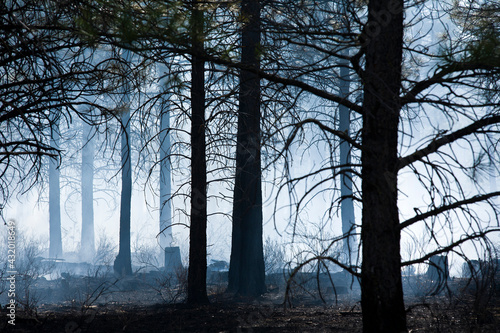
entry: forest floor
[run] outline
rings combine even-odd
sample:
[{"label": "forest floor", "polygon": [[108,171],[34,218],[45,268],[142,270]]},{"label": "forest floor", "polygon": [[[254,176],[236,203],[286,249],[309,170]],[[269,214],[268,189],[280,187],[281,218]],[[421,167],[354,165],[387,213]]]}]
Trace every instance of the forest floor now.
[{"label": "forest floor", "polygon": [[[39,312],[35,315],[28,315],[22,312],[17,314],[16,326],[8,325],[5,319],[0,327],[1,332],[63,332],[67,333],[92,332],[361,332],[362,319],[359,307],[348,309],[341,306],[318,306],[304,305],[288,309],[270,304],[214,303],[207,306],[189,307],[182,305],[122,306],[91,307],[83,311],[77,311],[59,308]],[[414,304],[407,316],[409,332],[500,332],[500,308],[496,307],[489,314],[490,318],[482,323],[478,323],[478,318],[469,311],[459,307],[450,307],[449,305],[434,301],[433,303]],[[5,313],[1,313],[3,318],[7,318]]]},{"label": "forest floor", "polygon": [[[311,293],[295,291],[292,305],[285,308],[284,294],[276,289],[257,300],[236,299],[222,292],[223,288],[210,288],[210,305],[200,306],[189,306],[182,304],[182,296],[176,300],[176,304],[160,304],[161,290],[152,290],[146,287],[123,290],[128,284],[120,284],[120,288],[94,289],[94,293],[78,293],[68,294],[68,291],[75,291],[81,279],[73,279],[69,284],[58,281],[56,287],[60,297],[66,288],[66,300],[62,302],[54,302],[47,296],[45,301],[41,292],[36,306],[19,306],[15,314],[15,326],[8,323],[8,309],[4,305],[0,310],[0,332],[62,332],[66,333],[99,332],[362,332],[362,319],[358,293],[349,293],[327,298],[325,303]],[[444,293],[439,296],[424,296],[407,298],[406,303],[409,332],[500,332],[500,297],[497,287],[494,293],[462,292],[452,295]],[[52,296],[57,292],[54,288]],[[48,285],[47,281],[40,281]]]}]

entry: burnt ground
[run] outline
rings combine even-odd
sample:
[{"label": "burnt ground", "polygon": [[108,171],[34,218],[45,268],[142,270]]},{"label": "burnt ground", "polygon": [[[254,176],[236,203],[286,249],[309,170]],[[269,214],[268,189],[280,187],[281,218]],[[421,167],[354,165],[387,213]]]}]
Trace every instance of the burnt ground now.
[{"label": "burnt ground", "polygon": [[[21,299],[16,310],[15,326],[8,324],[8,309],[3,306],[0,315],[0,332],[62,332],[69,333],[92,332],[361,332],[362,322],[359,293],[350,291],[333,297],[330,288],[323,292],[325,303],[321,300],[317,292],[300,288],[294,288],[293,302],[285,308],[283,289],[277,287],[257,300],[238,299],[223,293],[224,285],[210,284],[210,306],[188,306],[183,304],[182,286],[178,284],[160,287],[150,284],[145,280],[136,276],[132,279],[116,281],[98,279],[89,284],[89,278],[70,278],[48,281],[41,279],[34,282],[31,291],[32,302]],[[500,332],[500,295],[498,285],[479,290],[459,279],[449,283],[450,288],[437,296],[412,295],[406,301],[409,332]]]},{"label": "burnt ground", "polygon": [[[0,330],[7,332],[209,332],[361,332],[361,313],[359,307],[347,308],[340,306],[330,306],[304,305],[285,310],[282,306],[260,303],[262,304],[214,303],[208,306],[189,307],[181,305],[124,306],[95,306],[80,311],[67,309],[63,307],[40,311],[35,315],[21,312],[17,314],[15,326],[8,325],[4,319]],[[412,308],[408,311],[408,325],[411,332],[500,332],[500,307],[494,307],[490,313],[491,318],[483,323],[478,323],[477,317],[462,307],[450,307],[445,301],[432,303],[412,304]],[[1,317],[5,318],[5,310]]]}]

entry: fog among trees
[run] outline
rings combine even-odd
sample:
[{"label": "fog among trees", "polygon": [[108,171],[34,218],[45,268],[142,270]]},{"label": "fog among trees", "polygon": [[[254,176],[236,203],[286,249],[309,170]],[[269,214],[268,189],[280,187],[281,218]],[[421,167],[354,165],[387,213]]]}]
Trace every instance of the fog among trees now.
[{"label": "fog among trees", "polygon": [[[260,0],[223,1],[89,0],[74,1],[10,0],[0,4],[0,212],[6,240],[1,246],[0,304],[16,303],[17,315],[34,316],[43,304],[79,304],[83,316],[75,328],[89,330],[108,314],[97,307],[168,303],[187,304],[175,325],[180,331],[263,329],[285,331],[293,324],[276,324],[288,315],[301,331],[344,330],[370,332],[404,332],[432,327],[432,318],[451,317],[436,331],[493,331],[500,323],[500,230],[498,189],[500,128],[500,2],[477,0],[324,0],[320,1]],[[233,314],[213,321],[200,318],[210,312]],[[16,254],[8,257],[9,237],[15,237]],[[178,308],[153,308],[161,318]],[[298,303],[309,309],[301,315],[293,310]],[[153,322],[169,331],[174,323]],[[15,275],[17,293],[8,293]]]}]

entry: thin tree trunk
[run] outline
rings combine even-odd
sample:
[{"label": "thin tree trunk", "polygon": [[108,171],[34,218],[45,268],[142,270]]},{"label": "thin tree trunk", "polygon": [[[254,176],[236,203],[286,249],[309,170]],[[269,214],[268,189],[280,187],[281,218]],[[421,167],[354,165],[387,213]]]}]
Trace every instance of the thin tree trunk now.
[{"label": "thin tree trunk", "polygon": [[[120,210],[119,252],[114,263],[114,270],[116,274],[123,276],[132,274],[131,259],[131,242],[130,237],[131,215],[132,176],[131,173],[130,138],[130,92],[127,84],[125,84],[125,89],[122,102],[123,111],[121,121],[122,128],[121,141],[122,183]],[[124,49],[123,54],[124,61],[130,62],[130,52]]]},{"label": "thin tree trunk", "polygon": [[93,200],[94,165],[94,143],[92,139],[92,127],[84,122],[83,127],[83,135],[82,162],[81,188],[82,198],[82,224],[81,239],[80,256],[81,260],[88,261],[92,260],[95,253],[94,217]]},{"label": "thin tree trunk", "polygon": [[[50,158],[49,163],[49,258],[61,258],[63,253],[62,248],[61,223],[60,200],[60,171],[58,167],[58,160],[54,158]],[[51,147],[58,149],[60,140],[59,123],[58,115],[53,113],[50,139],[51,141]]]},{"label": "thin tree trunk", "polygon": [[163,253],[160,257],[163,259],[160,263],[164,263],[164,249],[172,246],[173,236],[172,238],[171,219],[172,214],[171,209],[171,178],[170,145],[170,136],[168,132],[170,127],[170,116],[167,105],[168,101],[164,101],[160,117],[160,208],[159,243]]},{"label": "thin tree trunk", "polygon": [[[340,178],[341,184],[341,210],[342,232],[344,237],[343,248],[346,255],[346,262],[349,264],[356,264],[358,246],[355,232],[355,218],[354,214],[352,173],[349,173],[351,161],[351,147],[348,142],[341,140],[340,145],[340,164],[346,166],[341,169],[343,171]],[[345,98],[349,95],[350,89],[350,75],[347,61],[341,60],[339,64],[340,66],[340,78],[339,82],[340,92],[340,96]],[[350,133],[350,109],[343,105],[339,105],[339,130],[349,135]]]},{"label": "thin tree trunk", "polygon": [[191,208],[190,241],[188,280],[188,294],[187,303],[192,304],[201,304],[208,303],[206,288],[207,258],[206,239],[207,217],[207,176],[206,172],[205,105],[204,74],[204,62],[200,57],[203,51],[203,12],[198,6],[198,0],[193,0],[192,5],[192,45],[194,53],[192,59],[191,106],[192,110],[191,123]]},{"label": "thin tree trunk", "polygon": [[[170,126],[169,100],[168,93],[169,88],[167,79],[163,78],[160,81],[160,91],[164,94],[160,106],[160,131],[159,135],[160,145],[160,149],[159,153],[160,157],[160,205],[159,228],[159,243],[161,251],[159,262],[162,267],[165,263],[165,248],[172,246],[173,239],[171,226],[172,216],[171,189],[171,164],[170,155],[171,151]],[[165,75],[167,70],[166,66],[158,64],[157,69],[160,76]]]},{"label": "thin tree trunk", "polygon": [[397,198],[398,125],[401,106],[399,98],[401,83],[401,72],[403,37],[403,0],[371,0],[368,6],[368,23],[365,28],[366,38],[366,60],[364,83],[363,122],[362,139],[363,144],[362,159],[362,242],[363,246],[362,279],[362,295],[361,300],[363,315],[363,332],[406,332],[406,321],[401,277],[400,238]]},{"label": "thin tree trunk", "polygon": [[[266,291],[262,233],[263,229],[261,171],[260,89],[260,80],[257,74],[241,69],[240,76],[240,86],[235,180],[233,208],[233,223],[232,246],[228,289],[241,295],[257,297]],[[245,23],[242,29],[242,64],[256,69],[260,68],[259,52],[260,42],[260,5],[259,0],[242,0],[242,15],[245,19]]]}]

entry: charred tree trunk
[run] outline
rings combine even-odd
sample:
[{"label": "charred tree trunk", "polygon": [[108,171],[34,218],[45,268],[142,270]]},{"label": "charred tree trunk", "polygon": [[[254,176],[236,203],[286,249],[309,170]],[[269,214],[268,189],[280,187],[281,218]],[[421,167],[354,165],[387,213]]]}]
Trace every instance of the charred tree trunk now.
[{"label": "charred tree trunk", "polygon": [[93,202],[94,162],[94,143],[92,139],[92,127],[84,122],[83,127],[83,142],[84,146],[82,150],[81,189],[82,193],[82,228],[81,235],[80,258],[85,261],[91,261],[95,253],[94,217]]},{"label": "charred tree trunk", "polygon": [[362,158],[362,242],[363,246],[362,279],[362,294],[363,328],[364,332],[406,332],[406,321],[401,277],[400,238],[397,198],[397,161],[398,125],[401,106],[399,96],[401,84],[401,72],[403,37],[403,0],[371,0],[368,7],[368,21],[364,31],[364,39],[366,62],[364,82],[363,122],[362,141],[363,145]]},{"label": "charred tree trunk", "polygon": [[[61,258],[63,253],[62,248],[61,223],[60,200],[60,171],[58,167],[58,160],[54,158],[50,158],[49,163],[49,258]],[[51,143],[51,147],[55,149],[59,149],[60,134],[59,129],[59,114],[53,113],[50,137]]]},{"label": "charred tree trunk", "polygon": [[[258,74],[242,69],[240,73],[240,86],[235,181],[233,211],[233,230],[228,289],[241,295],[257,297],[266,291],[262,233],[263,228],[261,176],[260,86],[260,80]],[[259,52],[260,44],[260,5],[259,0],[243,0],[242,4],[241,13],[245,21],[242,30],[242,65],[256,70],[260,68]]]},{"label": "charred tree trunk", "polygon": [[201,57],[203,50],[203,12],[199,7],[198,0],[192,1],[192,49],[193,47],[191,82],[191,107],[192,111],[191,120],[191,212],[188,279],[188,294],[187,303],[192,304],[200,304],[209,303],[206,291],[207,257],[206,241],[207,215],[207,176],[206,172],[205,105],[204,76],[204,68],[205,64]]},{"label": "charred tree trunk", "polygon": [[[120,209],[119,252],[114,262],[114,270],[116,274],[123,276],[132,274],[131,259],[131,243],[130,239],[131,213],[132,180],[131,169],[130,134],[130,93],[128,84],[125,84],[125,90],[122,103],[123,107],[123,112],[121,122],[122,127],[121,142],[122,183]],[[130,51],[124,50],[124,61],[130,62]]]}]

